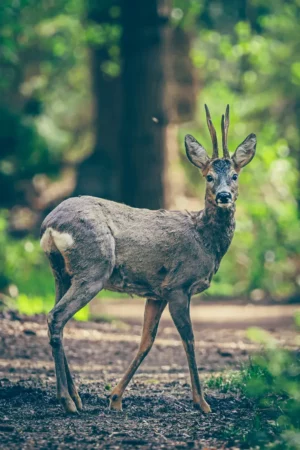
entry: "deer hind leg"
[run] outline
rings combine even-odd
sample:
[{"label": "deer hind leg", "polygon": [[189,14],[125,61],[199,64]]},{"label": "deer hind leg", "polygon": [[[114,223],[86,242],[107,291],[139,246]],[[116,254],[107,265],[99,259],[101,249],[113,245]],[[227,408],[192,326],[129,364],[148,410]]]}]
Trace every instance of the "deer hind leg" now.
[{"label": "deer hind leg", "polygon": [[182,293],[179,292],[174,294],[169,300],[169,310],[175,325],[181,337],[187,357],[191,380],[193,401],[196,408],[200,409],[206,413],[212,412],[209,406],[204,397],[201,386],[196,362],[195,353],[194,336],[190,316],[190,299]]},{"label": "deer hind leg", "polygon": [[[111,275],[114,265],[114,241],[109,231],[101,228],[101,233],[92,227],[84,228],[84,239],[79,237],[76,244],[71,234],[58,232],[52,229],[46,230],[41,240],[41,244],[48,256],[56,279],[56,305],[48,316],[48,326],[50,342],[55,364],[57,383],[57,395],[67,413],[76,413],[81,407],[81,401],[71,375],[63,347],[63,330],[65,325],[72,316],[88,303],[103,287]],[[60,262],[57,267],[53,262],[54,253],[59,256]]]},{"label": "deer hind leg", "polygon": [[66,374],[69,393],[76,406],[77,410],[80,411],[83,409],[82,401],[79,394],[76,386],[71,372],[69,366],[66,356],[64,351],[64,361]]},{"label": "deer hind leg", "polygon": [[[66,272],[65,267],[64,261],[62,255],[58,252],[53,252],[49,257],[51,266],[55,280],[55,305],[59,302],[66,293],[70,287],[71,283],[71,279],[70,275]],[[64,354],[64,363],[67,380],[68,390],[71,397],[75,404],[78,411],[82,411],[82,402],[73,379],[71,371],[63,348],[62,350]]]},{"label": "deer hind leg", "polygon": [[67,413],[77,413],[78,409],[77,406],[81,407],[81,401],[76,396],[77,391],[71,375],[65,355],[63,345],[63,329],[68,320],[72,318],[74,314],[87,304],[103,287],[103,280],[88,280],[88,274],[83,274],[83,278],[74,278],[70,287],[65,294],[59,301],[48,315],[48,324],[50,343],[54,359],[57,383],[57,396]]},{"label": "deer hind leg", "polygon": [[[52,264],[55,281],[56,294],[55,303],[56,304],[61,300],[68,290],[70,286],[70,276],[65,272],[62,267],[59,271],[55,270],[55,266]],[[68,390],[71,397],[75,404],[78,411],[80,411],[83,409],[82,402],[74,381],[65,353],[63,348],[62,350],[64,354],[64,363],[67,380]]]},{"label": "deer hind leg", "polygon": [[162,313],[167,303],[166,301],[151,300],[149,298],[146,302],[142,335],[140,344],[136,355],[122,378],[112,392],[110,398],[110,409],[118,411],[122,410],[122,398],[124,391],[138,368],[150,350],[156,337],[157,330]]}]

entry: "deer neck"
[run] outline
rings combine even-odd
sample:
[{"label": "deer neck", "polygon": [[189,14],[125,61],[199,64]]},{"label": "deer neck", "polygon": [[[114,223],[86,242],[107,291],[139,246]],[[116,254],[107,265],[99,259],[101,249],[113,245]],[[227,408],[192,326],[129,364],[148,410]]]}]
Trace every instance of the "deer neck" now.
[{"label": "deer neck", "polygon": [[205,201],[205,208],[198,214],[196,224],[197,222],[197,229],[201,236],[201,240],[208,251],[215,255],[217,261],[220,262],[221,258],[225,255],[231,243],[234,234],[235,226],[235,205],[232,205],[232,208],[228,209],[223,209],[216,206],[210,199],[206,198]]}]

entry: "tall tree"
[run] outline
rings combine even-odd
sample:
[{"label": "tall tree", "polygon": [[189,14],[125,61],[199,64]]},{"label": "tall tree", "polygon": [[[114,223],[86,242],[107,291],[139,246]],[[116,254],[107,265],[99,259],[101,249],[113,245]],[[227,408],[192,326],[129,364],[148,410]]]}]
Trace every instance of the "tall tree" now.
[{"label": "tall tree", "polygon": [[122,186],[123,200],[127,203],[137,207],[159,208],[164,206],[165,202],[164,189],[164,159],[166,143],[166,128],[168,121],[165,103],[165,92],[166,70],[165,64],[167,32],[170,4],[169,0],[122,0],[122,19],[123,35],[121,47],[122,63],[123,109],[122,122],[121,145],[123,149],[122,156]]},{"label": "tall tree", "polygon": [[78,168],[77,181],[74,195],[86,194],[118,201],[122,200],[120,190],[120,180],[121,176],[120,167],[122,149],[119,142],[121,105],[122,95],[120,78],[119,74],[108,69],[112,63],[110,52],[112,46],[120,44],[118,38],[120,25],[114,8],[119,8],[111,2],[101,3],[91,0],[88,9],[86,27],[93,26],[94,41],[90,41],[90,59],[91,87],[94,107],[93,122],[95,143],[93,151],[89,157],[82,162]]}]

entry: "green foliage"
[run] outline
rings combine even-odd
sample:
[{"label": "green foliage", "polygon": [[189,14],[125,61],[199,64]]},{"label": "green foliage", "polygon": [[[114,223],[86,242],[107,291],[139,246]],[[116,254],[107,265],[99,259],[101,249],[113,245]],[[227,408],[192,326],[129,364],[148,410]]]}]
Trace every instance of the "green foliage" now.
[{"label": "green foliage", "polygon": [[300,361],[298,352],[295,350],[282,349],[278,348],[273,338],[264,331],[259,329],[253,330],[250,331],[250,336],[264,345],[266,349],[264,353],[257,355],[252,359],[250,367],[247,374],[246,387],[245,391],[249,398],[251,398],[262,408],[271,409],[278,412],[277,424],[284,434],[289,431],[288,435],[291,436],[291,430],[300,434]]},{"label": "green foliage", "polygon": [[6,214],[3,210],[0,215],[0,291],[5,290],[16,300],[16,305],[21,313],[37,313],[49,311],[53,305],[54,293],[54,285],[49,266],[37,240],[29,236],[23,239],[17,241],[8,236]]},{"label": "green foliage", "polygon": [[[0,37],[2,58],[0,72],[0,93],[2,101],[0,115],[0,144],[4,151],[0,158],[0,173],[9,173],[20,179],[30,179],[37,173],[58,173],[58,166],[62,161],[71,157],[69,152],[65,155],[67,149],[80,154],[89,149],[91,144],[86,136],[87,119],[81,115],[82,108],[89,109],[90,98],[88,62],[88,52],[84,28],[81,22],[84,2],[80,0],[58,0],[49,4],[43,1],[37,3],[31,0],[22,0],[15,2],[4,0],[1,5],[0,18]],[[76,141],[74,137],[74,129],[76,129]]]},{"label": "green foliage", "polygon": [[[300,9],[298,0],[287,2],[279,0],[271,3],[264,0],[247,2],[247,9],[238,9],[230,2],[211,2],[208,7],[202,2],[192,24],[185,23],[195,8],[194,1],[185,2],[175,1],[176,5],[184,11],[178,24],[186,28],[193,27],[198,36],[195,40],[191,54],[202,88],[199,98],[199,108],[193,132],[207,148],[211,147],[204,118],[203,103],[210,104],[216,128],[227,103],[231,104],[231,125],[229,133],[229,142],[232,152],[251,131],[258,135],[257,155],[251,164],[245,168],[240,177],[240,198],[237,203],[237,229],[231,249],[225,258],[208,294],[238,295],[253,292],[253,298],[273,297],[278,299],[288,297],[299,291],[300,276],[299,271],[300,236],[299,232],[300,204],[299,146],[300,142],[299,126],[300,96],[299,53],[300,39],[297,31],[300,15]],[[190,188],[195,195],[203,195],[203,185],[199,177]],[[191,132],[190,124],[181,129],[180,142],[186,132]],[[187,173],[190,178],[190,169],[187,164]]]},{"label": "green foliage", "polygon": [[276,437],[268,447],[279,449],[298,449],[300,442],[300,359],[297,351],[279,348],[273,338],[264,330],[251,328],[248,333],[249,338],[264,345],[264,351],[252,357],[249,364],[243,367],[241,371],[229,373],[215,377],[210,378],[207,383],[208,387],[217,389],[221,392],[234,392],[247,397],[255,411],[255,419],[253,425],[255,432],[244,438],[250,445],[266,445],[270,440],[270,432],[274,433]]},{"label": "green foliage", "polygon": [[5,109],[0,109],[0,142],[3,149],[0,161],[0,175],[15,178],[15,177],[24,178],[32,178],[36,173],[46,171],[50,173],[55,169],[57,170],[58,163],[53,155],[52,159],[48,151],[46,140],[39,132],[35,122],[31,117],[25,117],[21,114],[17,114]]}]

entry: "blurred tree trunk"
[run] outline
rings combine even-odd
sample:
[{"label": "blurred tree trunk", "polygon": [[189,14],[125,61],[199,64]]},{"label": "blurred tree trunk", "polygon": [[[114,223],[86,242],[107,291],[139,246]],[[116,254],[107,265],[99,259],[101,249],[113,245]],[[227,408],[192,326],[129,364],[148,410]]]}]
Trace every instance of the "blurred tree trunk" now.
[{"label": "blurred tree trunk", "polygon": [[[105,198],[117,201],[121,200],[120,182],[121,176],[120,166],[122,149],[119,141],[120,129],[121,101],[122,94],[121,89],[121,80],[119,76],[114,77],[109,75],[103,71],[103,65],[110,59],[108,47],[102,44],[98,46],[94,44],[90,49],[91,55],[91,81],[94,103],[94,121],[95,143],[94,149],[92,153],[87,159],[82,162],[78,168],[76,188],[74,194],[77,195],[91,195]],[[88,14],[88,19],[95,23],[103,25],[111,24],[115,21],[110,17],[109,10],[100,5],[91,2],[90,10]]]},{"label": "blurred tree trunk", "polygon": [[123,64],[122,77],[123,105],[121,145],[123,149],[122,170],[122,192],[124,202],[137,207],[146,207],[152,209],[160,208],[165,206],[164,182],[164,168],[166,144],[166,128],[168,121],[165,103],[166,42],[169,8],[169,0],[122,0],[122,15],[123,35],[121,49]]},{"label": "blurred tree trunk", "polygon": [[173,27],[168,34],[167,71],[167,79],[166,96],[169,124],[167,128],[167,142],[166,157],[165,180],[165,195],[167,207],[173,209],[181,209],[183,196],[186,189],[186,182],[183,165],[181,163],[181,156],[180,149],[184,143],[178,141],[178,134],[179,124],[193,121],[195,116],[197,95],[199,91],[197,76],[190,57],[192,42],[192,33],[185,30],[181,27]]}]

